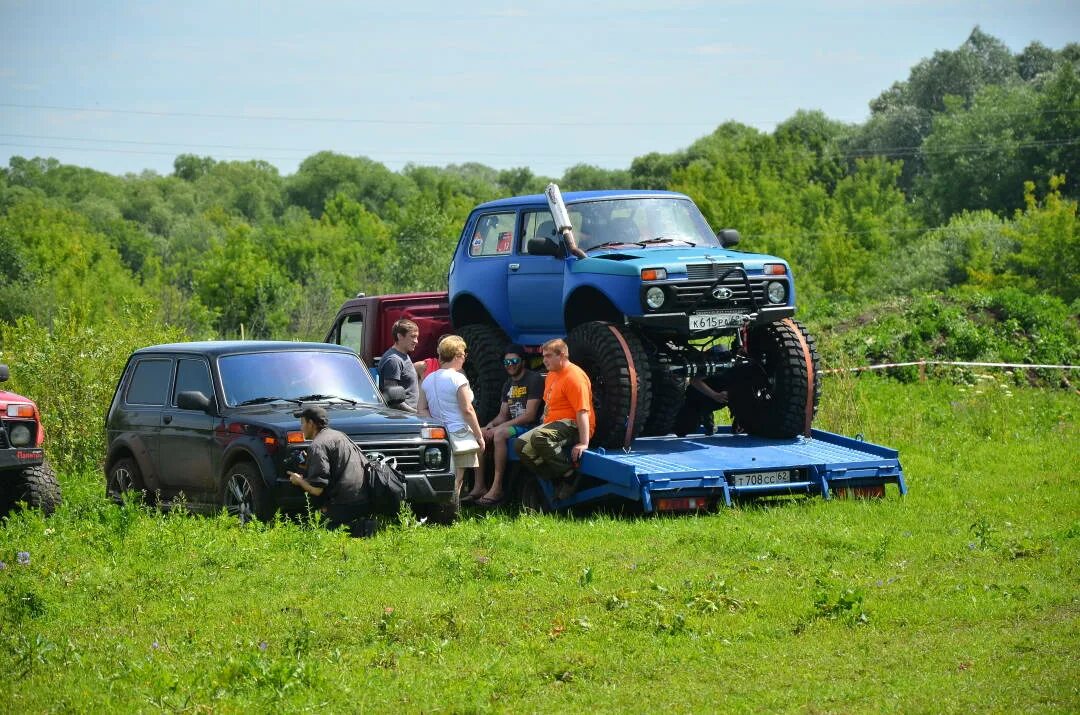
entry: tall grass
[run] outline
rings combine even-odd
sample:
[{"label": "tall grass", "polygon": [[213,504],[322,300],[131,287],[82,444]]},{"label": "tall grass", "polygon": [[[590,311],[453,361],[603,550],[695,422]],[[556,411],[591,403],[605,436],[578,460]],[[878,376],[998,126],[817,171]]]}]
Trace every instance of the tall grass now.
[{"label": "tall grass", "polygon": [[226,517],[203,518],[108,504],[98,473],[64,472],[65,504],[53,518],[19,512],[0,527],[0,694],[7,710],[146,711],[158,710],[495,711],[1075,712],[1079,709],[1080,501],[1077,490],[1078,397],[1062,391],[926,383],[905,385],[864,375],[829,381],[820,426],[854,433],[899,448],[911,493],[878,501],[801,500],[743,506],[706,515],[636,519],[598,515],[577,518],[500,513],[468,516],[452,527],[425,527],[405,520],[370,539],[353,540],[300,522],[242,526]]}]

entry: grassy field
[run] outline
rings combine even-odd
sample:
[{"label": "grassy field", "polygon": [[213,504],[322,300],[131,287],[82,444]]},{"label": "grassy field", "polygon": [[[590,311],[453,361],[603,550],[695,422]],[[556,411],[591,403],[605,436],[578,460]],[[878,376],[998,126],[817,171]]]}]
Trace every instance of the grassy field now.
[{"label": "grassy field", "polygon": [[907,386],[870,376],[862,379],[828,378],[820,425],[899,448],[911,493],[901,499],[893,486],[881,502],[804,500],[728,509],[706,515],[638,519],[602,516],[472,515],[450,528],[397,524],[370,539],[356,540],[293,523],[242,526],[229,519],[154,513],[107,503],[97,474],[63,474],[66,505],[50,520],[29,512],[11,516],[0,530],[0,711],[267,711],[760,712],[1080,712],[1080,459],[1079,399],[1075,392],[1006,388],[989,379],[967,388],[933,382]]}]

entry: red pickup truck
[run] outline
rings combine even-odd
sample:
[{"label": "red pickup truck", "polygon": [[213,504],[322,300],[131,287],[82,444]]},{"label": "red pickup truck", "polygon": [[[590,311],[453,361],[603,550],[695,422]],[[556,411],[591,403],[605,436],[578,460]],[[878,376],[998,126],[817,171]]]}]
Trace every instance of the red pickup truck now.
[{"label": "red pickup truck", "polygon": [[350,347],[358,353],[369,366],[375,366],[381,356],[393,343],[391,330],[394,323],[401,318],[411,319],[419,326],[420,340],[412,356],[415,361],[436,356],[437,343],[440,336],[453,332],[450,321],[448,295],[445,291],[424,293],[372,296],[361,294],[345,303],[339,311],[324,341]]}]

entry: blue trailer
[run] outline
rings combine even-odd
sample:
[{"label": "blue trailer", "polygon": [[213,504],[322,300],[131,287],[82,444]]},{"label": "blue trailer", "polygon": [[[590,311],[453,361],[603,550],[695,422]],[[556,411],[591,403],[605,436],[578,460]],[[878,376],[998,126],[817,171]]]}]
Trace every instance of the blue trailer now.
[{"label": "blue trailer", "polygon": [[721,501],[729,507],[736,499],[769,496],[792,495],[820,496],[827,499],[838,494],[883,496],[885,485],[896,484],[901,495],[907,491],[897,450],[821,430],[812,430],[810,437],[766,438],[734,433],[728,428],[720,428],[714,436],[695,435],[640,438],[632,442],[630,450],[589,450],[582,457],[577,491],[568,499],[558,500],[550,481],[527,478],[522,500],[526,505],[543,510],[554,510],[618,499],[639,503],[645,513],[664,511],[693,511],[712,507]]}]

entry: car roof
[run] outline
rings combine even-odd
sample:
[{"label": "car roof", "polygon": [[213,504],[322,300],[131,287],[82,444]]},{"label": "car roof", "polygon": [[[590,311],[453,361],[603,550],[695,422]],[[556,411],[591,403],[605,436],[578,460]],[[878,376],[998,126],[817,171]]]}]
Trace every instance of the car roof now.
[{"label": "car roof", "polygon": [[284,341],[202,341],[162,344],[141,348],[135,351],[134,355],[162,353],[184,353],[204,355],[212,357],[233,354],[267,352],[298,351],[319,351],[353,353],[352,349],[340,345],[324,343]]},{"label": "car roof", "polygon": [[[637,198],[670,198],[689,199],[685,194],[676,192],[653,190],[595,190],[589,191],[566,192],[562,194],[565,203],[570,204],[583,201]],[[526,206],[548,207],[546,194],[534,194],[505,198],[492,201],[477,206],[475,210],[484,209]]]}]

